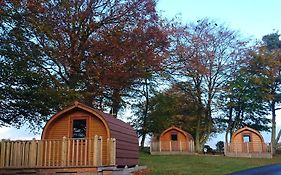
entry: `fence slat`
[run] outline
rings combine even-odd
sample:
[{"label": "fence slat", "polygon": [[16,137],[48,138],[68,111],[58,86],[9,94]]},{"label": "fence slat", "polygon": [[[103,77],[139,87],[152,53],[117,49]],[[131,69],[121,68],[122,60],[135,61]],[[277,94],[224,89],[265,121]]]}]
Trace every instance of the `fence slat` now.
[{"label": "fence slat", "polygon": [[102,145],[103,147],[103,141],[101,135],[99,138],[99,149],[100,147],[99,152],[98,154],[100,159],[99,158],[100,163],[97,165],[102,166],[103,165],[103,161],[102,157],[103,153],[102,155],[103,149]]},{"label": "fence slat", "polygon": [[1,154],[0,161],[0,166],[1,168],[5,166],[5,155],[6,147],[5,143],[6,143],[4,139],[1,140],[0,149],[0,156]]},{"label": "fence slat", "polygon": [[62,154],[61,159],[61,166],[66,166],[66,162],[67,156],[66,158],[67,155],[66,154],[67,152],[66,147],[67,149],[66,145],[67,143],[66,138],[64,135],[62,142],[62,149],[61,150]]},{"label": "fence slat", "polygon": [[11,156],[10,158],[11,150],[11,142],[7,142],[6,149],[5,158],[6,158],[5,162],[5,166],[10,166],[10,162],[11,164],[10,160]]},{"label": "fence slat", "polygon": [[87,165],[87,161],[88,147],[88,139],[86,139],[85,142],[84,157],[84,165],[86,166]]},{"label": "fence slat", "polygon": [[98,152],[98,137],[99,136],[95,135],[94,140],[94,144],[93,159],[93,165],[96,166],[97,166],[97,162],[98,158],[97,160]]},{"label": "fence slat", "polygon": [[30,160],[29,165],[31,167],[35,167],[36,165],[37,152],[36,141],[34,137],[33,140],[31,142],[29,152],[29,156],[30,154],[29,159]]}]

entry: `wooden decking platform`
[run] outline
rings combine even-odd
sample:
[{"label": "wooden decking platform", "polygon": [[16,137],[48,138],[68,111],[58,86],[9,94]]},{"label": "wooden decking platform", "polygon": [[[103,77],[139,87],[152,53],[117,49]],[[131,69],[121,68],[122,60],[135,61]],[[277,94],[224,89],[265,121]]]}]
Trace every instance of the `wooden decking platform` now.
[{"label": "wooden decking platform", "polygon": [[253,158],[270,158],[268,159],[272,158],[272,154],[267,152],[263,153],[243,153],[239,152],[241,153],[230,152],[226,152],[225,155],[229,157],[238,157]]},{"label": "wooden decking platform", "polygon": [[60,167],[54,168],[56,167],[49,168],[51,167],[46,168],[42,167],[40,168],[21,168],[23,169],[17,168],[1,168],[0,170],[0,174],[3,175],[8,174],[6,175],[13,174],[37,174],[41,175],[58,174],[91,174],[95,175],[99,172],[97,172],[97,167],[68,167],[64,168]]},{"label": "wooden decking platform", "polygon": [[148,170],[146,166],[136,166],[129,168],[118,168],[114,166],[106,166],[104,167],[79,167],[81,168],[74,167],[60,168],[62,167],[54,168],[28,168],[20,169],[18,168],[14,169],[12,168],[0,169],[0,174],[3,175],[24,174],[50,175],[55,174],[57,175],[61,174],[66,175],[76,175],[74,174],[81,175],[130,175],[137,174],[139,175],[144,174],[144,172]]}]

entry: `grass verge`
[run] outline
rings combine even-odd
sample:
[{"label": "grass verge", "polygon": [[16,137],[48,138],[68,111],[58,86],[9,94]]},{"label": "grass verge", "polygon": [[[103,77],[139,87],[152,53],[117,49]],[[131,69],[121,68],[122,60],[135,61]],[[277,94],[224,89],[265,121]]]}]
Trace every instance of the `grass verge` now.
[{"label": "grass verge", "polygon": [[222,156],[200,155],[184,155],[162,156],[156,156],[144,153],[140,153],[140,163],[147,166],[151,171],[148,175],[222,175],[233,172],[245,169],[261,166],[272,164],[276,164],[281,163],[281,156],[277,156],[271,159],[265,159],[243,158],[234,158]]}]

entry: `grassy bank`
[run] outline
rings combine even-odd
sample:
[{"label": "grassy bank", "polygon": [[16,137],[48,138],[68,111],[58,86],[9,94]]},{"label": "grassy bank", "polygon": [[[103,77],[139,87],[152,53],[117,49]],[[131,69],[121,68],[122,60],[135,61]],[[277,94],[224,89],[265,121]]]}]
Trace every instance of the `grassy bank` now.
[{"label": "grassy bank", "polygon": [[233,158],[221,156],[190,155],[182,156],[154,156],[147,154],[141,153],[140,157],[140,161],[142,165],[146,165],[151,171],[150,175],[220,175],[254,167],[272,164],[276,164],[281,163],[281,157],[279,156],[272,159],[261,159],[239,158]]}]

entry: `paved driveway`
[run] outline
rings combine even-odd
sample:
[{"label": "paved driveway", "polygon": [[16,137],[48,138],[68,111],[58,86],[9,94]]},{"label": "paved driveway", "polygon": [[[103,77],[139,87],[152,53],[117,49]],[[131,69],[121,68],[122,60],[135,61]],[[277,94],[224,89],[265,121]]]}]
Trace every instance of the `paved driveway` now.
[{"label": "paved driveway", "polygon": [[228,174],[226,175],[281,175],[281,164],[274,164],[276,165],[271,165],[259,167],[245,170],[241,171]]}]

